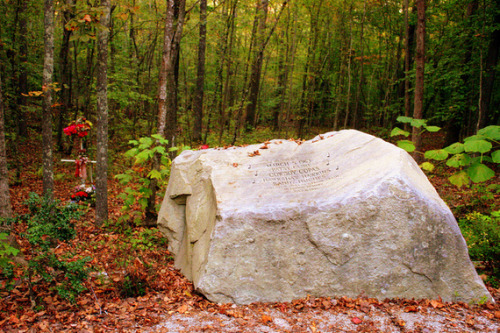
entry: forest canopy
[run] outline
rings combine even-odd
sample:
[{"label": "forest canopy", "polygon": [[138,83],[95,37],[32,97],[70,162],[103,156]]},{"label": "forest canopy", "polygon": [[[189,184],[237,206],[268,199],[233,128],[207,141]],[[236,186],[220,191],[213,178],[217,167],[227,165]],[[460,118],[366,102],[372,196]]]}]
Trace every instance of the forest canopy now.
[{"label": "forest canopy", "polygon": [[[411,1],[347,0],[265,0],[183,1],[128,0],[111,2],[108,67],[109,132],[124,141],[156,132],[158,113],[158,90],[168,3],[173,2],[174,29],[181,17],[183,24],[173,70],[175,92],[174,114],[167,123],[178,142],[190,145],[209,142],[215,146],[234,143],[242,132],[268,126],[284,136],[305,137],[314,128],[368,128],[391,129],[400,115],[412,115],[415,74],[415,34],[417,21],[416,4]],[[448,144],[475,133],[478,128],[500,123],[500,92],[498,80],[498,51],[500,47],[500,1],[471,0],[426,1],[425,89],[422,117],[446,129]],[[104,27],[100,21],[103,9],[99,1],[63,0],[55,2],[53,103],[54,133],[60,150],[65,144],[62,130],[69,122],[81,116],[96,122],[97,35]],[[0,59],[8,138],[26,137],[42,131],[35,125],[41,117],[42,74],[44,54],[43,0],[1,0],[3,22],[0,28]],[[405,108],[405,99],[412,101]]]}]

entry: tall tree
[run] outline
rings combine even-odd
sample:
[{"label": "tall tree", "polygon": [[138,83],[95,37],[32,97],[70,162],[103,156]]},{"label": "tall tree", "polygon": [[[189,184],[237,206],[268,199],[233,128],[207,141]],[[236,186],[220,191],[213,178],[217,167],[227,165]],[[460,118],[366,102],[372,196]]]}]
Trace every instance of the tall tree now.
[{"label": "tall tree", "polygon": [[[411,44],[410,37],[413,41],[413,30],[409,30],[413,25],[410,26],[409,21],[409,0],[404,0],[403,10],[404,12],[404,20],[405,42],[404,47],[405,53],[404,60],[405,58],[404,67],[404,102],[405,116],[410,117],[411,113],[410,85],[410,75],[411,53],[410,46]],[[409,125],[405,123],[405,130],[409,130]]]},{"label": "tall tree", "polygon": [[[413,118],[418,119],[422,119],[423,115],[424,87],[425,56],[425,32],[426,24],[425,19],[426,4],[425,0],[416,0],[417,16],[416,45],[416,54],[415,58],[416,68],[414,107]],[[418,163],[422,160],[422,156],[418,153],[421,152],[422,140],[419,128],[413,127],[412,136],[412,140],[415,146],[414,158]]]},{"label": "tall tree", "polygon": [[265,35],[266,24],[268,9],[268,0],[257,0],[256,6],[255,23],[257,28],[256,31],[254,53],[251,68],[251,73],[250,77],[248,103],[246,109],[246,129],[249,130],[255,126],[255,117],[256,113],[258,96],[260,85],[263,57],[266,44]]},{"label": "tall tree", "polygon": [[[178,64],[178,59],[185,15],[185,0],[167,0],[167,9],[165,23],[163,50],[158,85],[158,110],[157,133],[168,140],[172,146],[175,145],[175,139],[177,127],[177,109],[178,77],[176,74],[176,67]],[[150,182],[151,195],[148,199],[148,204],[146,208],[146,216],[145,225],[150,226],[155,225],[157,216],[155,208],[156,195],[157,191],[157,179],[153,178]],[[160,158],[159,154],[155,154],[153,161],[153,170],[160,170]]]},{"label": "tall tree", "polygon": [[252,62],[250,78],[248,90],[249,94],[247,102],[245,122],[247,131],[254,128],[256,124],[256,116],[257,104],[260,87],[261,75],[265,49],[279,21],[279,19],[283,11],[287,4],[287,0],[283,1],[282,5],[273,25],[266,37],[266,25],[269,1],[267,0],[257,0],[256,7],[256,12],[254,24],[257,28],[254,40],[254,54]]},{"label": "tall tree", "polygon": [[27,124],[26,117],[22,116],[26,113],[25,109],[28,105],[26,95],[28,92],[28,69],[26,68],[28,57],[28,43],[27,39],[28,35],[27,25],[28,7],[28,0],[21,0],[19,3],[19,39],[20,47],[19,45],[18,72],[17,108],[20,108],[18,115],[19,115],[18,122],[18,132],[19,136],[24,137],[28,136]]},{"label": "tall tree", "polygon": [[207,12],[207,0],[200,0],[200,19],[199,36],[198,59],[197,79],[196,84],[196,89],[193,108],[195,117],[193,135],[194,141],[200,143],[202,140],[202,130],[203,108],[204,87],[205,73],[205,60],[206,38]]},{"label": "tall tree", "polygon": [[74,18],[74,12],[75,0],[66,0],[63,12],[63,18],[62,22],[63,28],[63,34],[61,46],[59,54],[60,70],[60,98],[61,104],[57,128],[57,141],[56,146],[59,151],[63,151],[62,141],[63,127],[66,117],[67,112],[71,110],[72,105],[71,100],[72,83],[71,76],[72,72],[69,54],[70,50],[70,39],[73,31],[69,28],[66,28],[66,24],[72,19]]},{"label": "tall tree", "polygon": [[8,218],[12,216],[12,211],[10,199],[8,178],[7,160],[5,138],[5,132],[4,101],[2,91],[2,84],[1,71],[0,74],[0,218]]},{"label": "tall tree", "polygon": [[108,111],[107,88],[108,52],[110,12],[110,0],[101,0],[101,5],[103,12],[100,21],[103,27],[98,32],[98,52],[97,75],[97,113],[98,117],[97,124],[97,163],[96,186],[96,224],[100,226],[108,219],[107,173],[108,167]]},{"label": "tall tree", "polygon": [[54,9],[53,0],[45,0],[44,5],[44,55],[43,78],[42,84],[43,98],[42,141],[43,139],[43,195],[51,201],[53,198],[54,181],[53,172],[53,150],[52,127],[52,102],[53,84],[52,80],[53,76],[54,46]]},{"label": "tall tree", "polygon": [[365,63],[364,56],[364,26],[366,14],[366,0],[363,0],[363,12],[361,21],[360,26],[361,24],[360,30],[361,28],[360,35],[360,53],[359,51],[360,56],[358,85],[357,86],[355,102],[353,113],[353,119],[352,123],[354,128],[360,128],[362,120],[362,111],[360,105],[360,100],[363,95],[362,91],[364,84],[364,61]]},{"label": "tall tree", "polygon": [[476,130],[479,130],[487,125],[487,118],[491,110],[491,100],[495,79],[496,67],[498,63],[500,52],[500,1],[498,0],[493,2],[495,5],[496,13],[494,17],[494,24],[496,27],[491,34],[490,40],[487,53],[484,71],[484,75],[481,84],[480,89],[479,112]]}]

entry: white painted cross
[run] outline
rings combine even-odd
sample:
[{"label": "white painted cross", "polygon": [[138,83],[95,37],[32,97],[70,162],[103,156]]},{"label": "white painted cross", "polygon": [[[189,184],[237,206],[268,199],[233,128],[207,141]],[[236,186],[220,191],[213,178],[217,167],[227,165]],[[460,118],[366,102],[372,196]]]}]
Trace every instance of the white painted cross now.
[{"label": "white painted cross", "polygon": [[[68,162],[75,163],[79,160],[64,159],[61,159],[61,162]],[[93,175],[92,177],[93,171],[92,173],[93,169],[91,166],[90,171],[90,182],[92,185],[93,181]],[[86,163],[91,163],[91,165],[96,163],[96,161],[87,160]],[[82,178],[82,184],[85,185],[85,180],[86,179]]]}]

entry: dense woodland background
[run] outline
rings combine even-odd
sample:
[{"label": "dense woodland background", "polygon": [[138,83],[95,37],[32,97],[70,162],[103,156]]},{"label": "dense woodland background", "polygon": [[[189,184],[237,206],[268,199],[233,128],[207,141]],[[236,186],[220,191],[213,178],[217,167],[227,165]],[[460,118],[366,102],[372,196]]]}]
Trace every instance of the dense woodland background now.
[{"label": "dense woodland background", "polygon": [[[155,227],[159,201],[168,181],[170,161],[181,146],[200,148],[245,144],[275,138],[307,139],[326,131],[355,128],[389,139],[395,125],[410,131],[409,122],[397,123],[399,115],[427,120],[427,136],[422,144],[418,129],[412,128],[417,161],[424,151],[439,163],[422,168],[457,218],[472,257],[498,303],[475,306],[424,301],[372,302],[386,311],[396,327],[404,328],[404,321],[395,321],[393,313],[446,309],[466,327],[475,327],[475,318],[486,315],[494,326],[500,319],[500,234],[499,188],[498,177],[500,126],[490,126],[476,139],[444,151],[437,150],[472,135],[489,125],[500,125],[500,86],[498,61],[500,48],[500,0],[120,0],[0,0],[0,281],[0,330],[71,327],[78,331],[91,328],[122,328],[159,323],[166,314],[206,311],[230,315],[229,307],[208,303],[175,268],[163,237]],[[90,159],[96,160],[95,187],[82,187],[92,193],[90,199],[67,204],[81,189],[74,165],[59,162],[61,158],[76,159],[82,142]],[[320,306],[326,311],[342,311],[355,307],[364,313],[366,300],[320,299],[270,305],[287,315]],[[272,318],[260,312],[269,305],[260,304],[254,317],[244,315],[251,307],[230,312],[244,330],[258,322],[272,325]],[[62,130],[82,116],[94,124],[86,137],[68,136]],[[351,319],[354,324],[373,328],[369,311],[364,321]],[[299,332],[317,324],[296,321]]]},{"label": "dense woodland background", "polygon": [[[167,139],[192,146],[202,142],[217,145],[236,143],[242,133],[258,127],[272,129],[283,136],[306,137],[313,128],[367,128],[392,129],[398,115],[412,115],[414,101],[416,8],[413,1],[343,0],[307,0],[273,1],[264,0],[186,1],[127,0],[111,2],[108,65],[109,132],[112,141],[123,141],[156,133],[159,109],[159,82],[166,20],[180,34],[171,39],[174,63],[167,80],[167,93],[174,98],[167,101]],[[426,1],[426,45],[425,90],[422,116],[431,122],[445,127],[449,144],[474,133],[478,127],[500,123],[500,92],[498,78],[498,53],[500,46],[500,1],[452,0],[448,1]],[[42,75],[44,55],[44,3],[40,0],[1,0],[2,24],[0,28],[0,56],[8,145],[22,144],[24,138],[42,133],[35,120],[42,119]],[[68,142],[61,131],[70,121],[81,115],[96,123],[97,33],[105,28],[100,22],[103,9],[99,1],[64,0],[55,2],[54,31],[54,83],[56,90],[52,103],[54,119],[53,129],[58,149],[67,149]],[[173,13],[168,14],[167,6],[173,5]]]}]

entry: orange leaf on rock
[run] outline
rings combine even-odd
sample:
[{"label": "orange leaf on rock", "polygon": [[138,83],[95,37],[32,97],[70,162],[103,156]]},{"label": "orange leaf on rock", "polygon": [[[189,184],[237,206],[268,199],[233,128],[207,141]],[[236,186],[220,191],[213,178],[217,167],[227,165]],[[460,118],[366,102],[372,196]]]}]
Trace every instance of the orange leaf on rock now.
[{"label": "orange leaf on rock", "polygon": [[187,312],[188,310],[188,306],[185,304],[184,304],[178,308],[177,311],[178,313],[183,314]]},{"label": "orange leaf on rock", "polygon": [[405,308],[404,311],[407,312],[417,312],[418,310],[419,309],[415,306],[409,306]]},{"label": "orange leaf on rock", "polygon": [[433,308],[441,308],[445,305],[440,302],[441,301],[436,300],[431,300],[430,303]]},{"label": "orange leaf on rock", "polygon": [[472,326],[476,323],[475,322],[473,318],[467,318],[466,320],[466,324]]},{"label": "orange leaf on rock", "polygon": [[262,315],[261,319],[264,324],[269,323],[267,322],[271,322],[273,321],[271,317],[267,315]]}]

